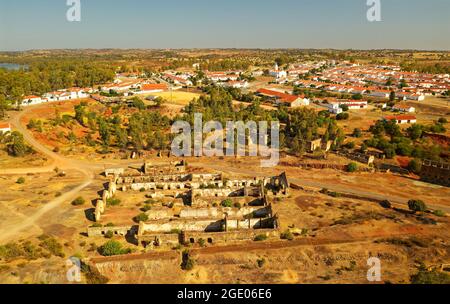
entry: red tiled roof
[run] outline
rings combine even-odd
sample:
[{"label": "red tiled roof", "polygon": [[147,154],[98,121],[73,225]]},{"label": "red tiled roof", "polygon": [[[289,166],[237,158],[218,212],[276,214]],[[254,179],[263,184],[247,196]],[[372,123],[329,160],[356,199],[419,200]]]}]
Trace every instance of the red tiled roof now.
[{"label": "red tiled roof", "polygon": [[9,123],[0,123],[0,129],[7,129],[11,127]]},{"label": "red tiled roof", "polygon": [[292,95],[283,93],[276,91],[265,89],[260,89],[256,92],[258,93],[270,96],[278,97],[282,101],[291,103],[295,101],[300,98],[304,98],[303,97],[297,96]]},{"label": "red tiled roof", "polygon": [[416,116],[412,115],[399,115],[397,116],[388,116],[384,117],[384,119],[389,120],[402,120],[400,121],[409,120],[417,120]]},{"label": "red tiled roof", "polygon": [[168,88],[166,84],[144,84],[143,86],[142,84],[141,90],[144,91],[161,90],[167,90]]},{"label": "red tiled roof", "polygon": [[23,100],[35,99],[40,98],[39,96],[31,95],[29,96],[27,96],[23,97]]}]

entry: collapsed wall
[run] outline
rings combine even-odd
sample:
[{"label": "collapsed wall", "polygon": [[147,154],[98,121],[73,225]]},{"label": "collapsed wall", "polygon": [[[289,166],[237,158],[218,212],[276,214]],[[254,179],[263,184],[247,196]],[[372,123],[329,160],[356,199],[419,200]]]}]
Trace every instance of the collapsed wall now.
[{"label": "collapsed wall", "polygon": [[425,160],[422,165],[421,171],[420,175],[422,180],[428,182],[449,187],[450,185],[450,164],[436,162]]}]

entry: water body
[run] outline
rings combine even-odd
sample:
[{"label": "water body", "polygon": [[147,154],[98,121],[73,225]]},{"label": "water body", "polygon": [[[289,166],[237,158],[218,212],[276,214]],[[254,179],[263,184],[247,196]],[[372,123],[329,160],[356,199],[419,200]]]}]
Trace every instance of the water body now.
[{"label": "water body", "polygon": [[0,68],[3,68],[7,70],[14,70],[27,69],[28,67],[27,65],[23,65],[11,63],[0,63]]}]

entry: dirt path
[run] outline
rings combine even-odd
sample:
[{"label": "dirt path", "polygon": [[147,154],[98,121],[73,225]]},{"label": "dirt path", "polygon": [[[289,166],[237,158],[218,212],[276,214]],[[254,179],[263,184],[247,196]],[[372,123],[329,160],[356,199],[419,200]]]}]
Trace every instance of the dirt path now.
[{"label": "dirt path", "polygon": [[32,108],[28,108],[23,111],[15,114],[11,117],[10,122],[14,129],[22,133],[26,142],[36,150],[43,154],[52,161],[50,165],[39,168],[25,168],[0,170],[0,174],[15,174],[36,173],[51,172],[56,166],[62,170],[75,170],[81,172],[85,177],[81,184],[75,188],[54,199],[38,210],[31,216],[24,219],[24,221],[17,225],[10,227],[2,227],[2,230],[0,234],[0,242],[4,242],[9,240],[20,232],[33,226],[46,214],[60,205],[72,200],[77,196],[79,192],[91,184],[94,178],[94,173],[90,166],[85,163],[68,159],[55,153],[36,140],[33,136],[21,122],[22,117],[27,113],[32,110]]}]

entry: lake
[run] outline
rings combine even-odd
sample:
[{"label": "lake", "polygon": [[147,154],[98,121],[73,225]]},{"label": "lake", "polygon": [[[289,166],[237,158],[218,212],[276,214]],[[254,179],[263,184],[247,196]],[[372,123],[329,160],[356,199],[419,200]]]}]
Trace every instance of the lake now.
[{"label": "lake", "polygon": [[17,64],[11,63],[0,63],[0,68],[3,68],[7,70],[16,70],[25,69],[29,66]]}]

